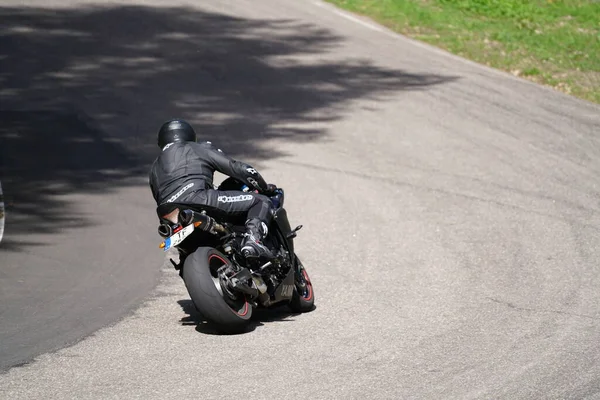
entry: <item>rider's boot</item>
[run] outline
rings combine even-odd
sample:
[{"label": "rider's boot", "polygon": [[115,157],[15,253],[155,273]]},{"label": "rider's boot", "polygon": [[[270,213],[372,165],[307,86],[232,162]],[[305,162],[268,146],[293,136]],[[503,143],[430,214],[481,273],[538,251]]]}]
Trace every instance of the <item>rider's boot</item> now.
[{"label": "rider's boot", "polygon": [[268,233],[268,229],[265,223],[264,223],[258,219],[251,219],[246,222],[247,235],[244,240],[241,251],[242,255],[247,258],[258,258],[260,257],[273,258],[273,254],[262,242]]}]

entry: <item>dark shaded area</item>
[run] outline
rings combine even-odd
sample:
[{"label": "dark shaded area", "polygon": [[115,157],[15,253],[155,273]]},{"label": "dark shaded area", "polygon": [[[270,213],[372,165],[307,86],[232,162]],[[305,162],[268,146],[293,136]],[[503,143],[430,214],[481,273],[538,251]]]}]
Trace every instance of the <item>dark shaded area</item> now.
[{"label": "dark shaded area", "polygon": [[[144,173],[143,163],[123,146],[114,144],[98,129],[93,127],[74,111],[47,111],[38,109],[29,111],[0,111],[2,143],[0,148],[3,164],[3,183],[5,187],[9,227],[7,231],[7,241],[3,246],[17,244],[9,240],[12,233],[52,233],[59,229],[88,226],[88,221],[78,211],[72,202],[60,196],[81,191],[108,191],[122,183],[122,178]],[[37,243],[27,240],[28,248]]]},{"label": "dark shaded area", "polygon": [[276,150],[263,147],[264,139],[282,137],[291,140],[317,140],[327,133],[313,123],[339,119],[349,101],[404,90],[416,90],[448,81],[448,77],[414,74],[377,67],[367,60],[321,61],[301,60],[304,55],[324,54],[343,40],[325,29],[292,20],[249,20],[184,8],[156,8],[131,6],[70,9],[0,8],[0,120],[0,170],[7,206],[7,236],[12,250],[36,244],[23,237],[15,242],[10,237],[35,231],[49,234],[68,227],[84,227],[89,223],[84,215],[79,215],[74,203],[63,195],[85,192],[105,193],[119,186],[145,183],[131,178],[144,177],[158,150],[155,144],[155,131],[163,121],[174,116],[189,118],[206,138],[216,143],[231,155],[241,158],[255,157],[266,158],[281,156]]},{"label": "dark shaded area", "polygon": [[[267,323],[272,322],[291,322],[295,321],[292,317],[300,315],[291,311],[287,305],[283,304],[268,309],[260,308],[255,309],[252,315],[248,329],[245,333],[253,332],[257,327],[263,326]],[[200,333],[214,335],[224,335],[220,333],[195,307],[191,299],[186,300],[180,300],[177,302],[188,316],[181,319],[182,325],[196,325],[195,329]]]}]

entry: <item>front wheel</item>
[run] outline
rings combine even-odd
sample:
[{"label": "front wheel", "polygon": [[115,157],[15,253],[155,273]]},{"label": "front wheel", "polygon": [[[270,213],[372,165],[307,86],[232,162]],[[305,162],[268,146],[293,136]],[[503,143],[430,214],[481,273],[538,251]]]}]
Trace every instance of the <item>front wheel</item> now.
[{"label": "front wheel", "polygon": [[183,279],[189,294],[197,310],[224,333],[239,333],[245,331],[252,315],[252,307],[243,295],[229,293],[222,286],[217,271],[220,267],[231,263],[222,253],[213,248],[207,247],[200,247],[196,251],[186,258],[183,268]]},{"label": "front wheel", "polygon": [[293,312],[302,313],[312,311],[314,308],[314,303],[315,297],[313,287],[307,272],[303,265],[296,255],[296,263],[295,286],[292,298],[289,305]]}]

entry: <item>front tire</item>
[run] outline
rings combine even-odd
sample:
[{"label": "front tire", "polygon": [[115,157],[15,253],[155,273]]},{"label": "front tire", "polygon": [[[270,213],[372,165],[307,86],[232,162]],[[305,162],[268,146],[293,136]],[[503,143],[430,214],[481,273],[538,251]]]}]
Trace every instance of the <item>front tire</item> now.
[{"label": "front tire", "polygon": [[189,294],[196,308],[204,317],[215,325],[223,333],[240,333],[247,329],[253,310],[251,305],[243,295],[237,293],[235,299],[223,291],[218,277],[217,270],[224,265],[232,263],[222,253],[213,248],[207,247],[201,247],[185,259],[183,270],[183,279]]},{"label": "front tire", "polygon": [[298,257],[296,255],[296,264],[295,285],[293,295],[289,305],[293,312],[300,313],[308,312],[314,310],[314,302],[315,298],[313,286],[306,270]]}]

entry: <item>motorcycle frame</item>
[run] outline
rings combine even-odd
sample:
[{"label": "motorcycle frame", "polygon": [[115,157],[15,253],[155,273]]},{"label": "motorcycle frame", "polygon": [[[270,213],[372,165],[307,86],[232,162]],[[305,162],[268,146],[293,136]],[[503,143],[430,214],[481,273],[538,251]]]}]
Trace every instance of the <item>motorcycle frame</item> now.
[{"label": "motorcycle frame", "polygon": [[[294,276],[297,271],[297,264],[293,239],[296,237],[296,233],[302,226],[292,230],[289,221],[286,209],[284,208],[285,192],[279,187],[278,194],[272,197],[277,197],[279,204],[272,210],[272,217],[269,227],[269,232],[267,236],[280,245],[287,251],[289,258],[289,270],[275,288],[272,295],[267,292],[260,294],[257,289],[255,295],[251,295],[253,301],[257,300],[262,306],[266,307],[292,299],[294,287]],[[217,235],[211,234],[201,229],[197,229],[180,243],[174,246],[184,258],[195,251],[200,247],[212,247],[218,250],[223,248],[222,237],[235,232],[232,228],[235,224],[226,223],[222,224],[217,223],[219,230]],[[170,203],[169,208],[172,213],[177,210],[174,222],[173,215],[167,219],[164,212],[158,214],[162,224],[171,224],[171,233],[173,226],[180,225],[179,216],[183,210],[191,210],[195,215],[207,222],[212,218],[202,213],[202,205],[192,206],[188,204]],[[182,277],[184,260],[177,264],[171,261]],[[221,184],[232,185],[240,182],[232,178],[229,178]],[[226,254],[228,261],[238,264],[230,255]],[[251,270],[237,264],[242,268],[241,272]],[[250,295],[249,291],[239,290],[238,293],[245,293]]]}]

